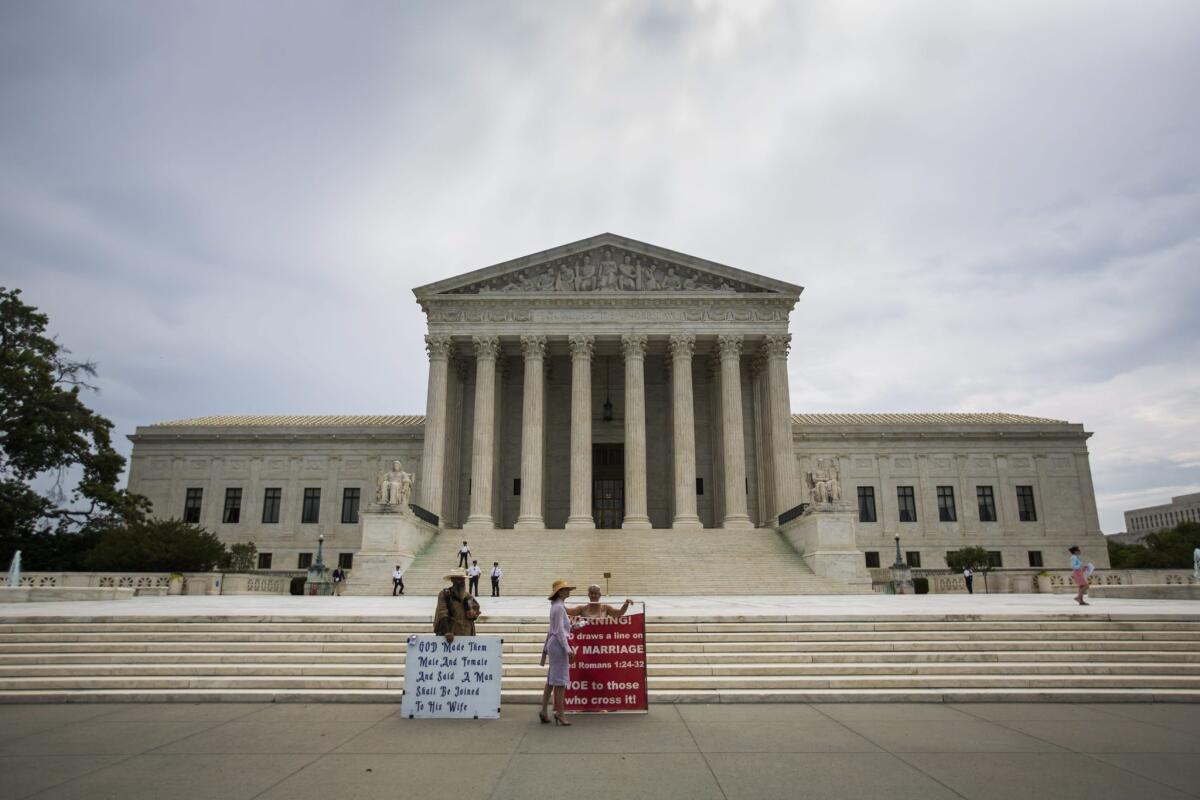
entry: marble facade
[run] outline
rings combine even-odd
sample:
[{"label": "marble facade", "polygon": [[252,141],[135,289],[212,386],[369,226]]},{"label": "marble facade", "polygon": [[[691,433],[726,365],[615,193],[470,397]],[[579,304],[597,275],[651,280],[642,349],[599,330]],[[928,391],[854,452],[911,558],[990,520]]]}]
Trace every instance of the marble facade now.
[{"label": "marble facade", "polygon": [[[345,488],[359,482],[365,511],[374,473],[398,457],[415,476],[415,503],[438,516],[442,527],[470,530],[517,529],[666,528],[777,528],[780,514],[815,499],[812,473],[837,475],[838,514],[856,507],[859,485],[873,487],[877,521],[857,521],[858,549],[881,548],[901,533],[908,550],[928,550],[932,567],[944,550],[976,542],[1004,550],[1006,564],[1038,549],[1048,567],[1061,561],[1055,547],[1099,533],[1083,426],[1011,415],[792,415],[788,384],[789,319],[802,287],[613,235],[603,235],[417,288],[413,292],[427,319],[428,382],[424,417],[212,418],[140,427],[135,434],[129,488],[149,496],[160,514],[180,515],[189,488],[202,488],[201,524],[227,538],[284,554],[275,568],[291,568],[301,535],[356,550],[357,525],[340,521]],[[256,506],[267,488],[282,487],[286,522],[262,523]],[[973,522],[975,486],[986,479],[995,490],[997,521]],[[300,523],[299,498],[312,486],[322,487],[320,521]],[[222,498],[237,484],[246,507],[237,524],[222,522]],[[893,521],[900,486],[912,488],[916,522]],[[938,497],[950,486],[959,502],[955,521],[939,520]],[[1038,510],[1035,522],[1016,507],[1018,495]],[[832,499],[824,479],[819,499]]]}]

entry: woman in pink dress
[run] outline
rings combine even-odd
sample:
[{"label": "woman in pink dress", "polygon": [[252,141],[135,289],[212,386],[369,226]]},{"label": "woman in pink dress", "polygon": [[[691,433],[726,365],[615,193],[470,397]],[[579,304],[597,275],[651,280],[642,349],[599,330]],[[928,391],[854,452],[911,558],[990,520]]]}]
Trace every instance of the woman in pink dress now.
[{"label": "woman in pink dress", "polygon": [[575,587],[562,580],[554,581],[550,596],[551,606],[549,628],[543,647],[541,662],[544,666],[549,659],[549,668],[539,716],[542,723],[548,723],[547,706],[552,693],[554,700],[554,721],[556,725],[569,726],[573,724],[565,720],[565,689],[569,681],[569,663],[575,659],[570,647],[569,638],[571,627],[564,601]]}]

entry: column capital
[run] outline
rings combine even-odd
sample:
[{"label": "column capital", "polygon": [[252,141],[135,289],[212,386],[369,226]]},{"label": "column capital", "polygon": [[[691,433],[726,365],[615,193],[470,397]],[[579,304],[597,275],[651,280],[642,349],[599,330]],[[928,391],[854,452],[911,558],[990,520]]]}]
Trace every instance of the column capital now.
[{"label": "column capital", "polygon": [[499,338],[495,336],[475,336],[472,340],[478,360],[495,360],[499,354],[500,348]]},{"label": "column capital", "polygon": [[689,359],[693,356],[695,345],[695,336],[688,334],[686,335],[674,335],[670,336],[668,344],[672,360]]},{"label": "column capital", "polygon": [[578,359],[591,360],[593,353],[594,341],[594,337],[589,335],[571,335],[569,338],[569,344],[573,358]]},{"label": "column capital", "polygon": [[621,337],[622,350],[625,359],[636,358],[643,358],[645,354],[647,339],[646,335],[634,334],[628,334]]},{"label": "column capital", "polygon": [[451,353],[452,343],[452,339],[447,336],[442,336],[426,335],[424,338],[426,350],[430,360],[437,359],[449,359]]},{"label": "column capital", "polygon": [[547,340],[545,336],[539,335],[524,335],[520,337],[521,346],[526,360],[539,360],[544,358],[546,352]]},{"label": "column capital", "polygon": [[769,335],[764,337],[762,344],[762,351],[768,358],[775,357],[786,357],[790,348],[791,334],[782,334],[778,335]]},{"label": "column capital", "polygon": [[718,336],[717,341],[719,353],[722,360],[727,359],[740,359],[744,338],[741,334],[724,334]]}]

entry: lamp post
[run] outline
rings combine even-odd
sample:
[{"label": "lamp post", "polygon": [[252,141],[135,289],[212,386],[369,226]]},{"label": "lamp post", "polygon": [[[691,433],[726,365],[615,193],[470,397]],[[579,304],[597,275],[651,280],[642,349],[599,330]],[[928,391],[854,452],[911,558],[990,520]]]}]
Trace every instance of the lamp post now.
[{"label": "lamp post", "polygon": [[[322,533],[318,537],[318,548],[315,567],[323,573],[324,572],[323,555],[323,543],[324,537]],[[899,553],[898,548],[896,553]]]},{"label": "lamp post", "polygon": [[321,596],[333,594],[333,587],[327,576],[327,571],[323,561],[323,542],[324,538],[323,534],[318,536],[318,549],[315,562],[310,565],[307,574],[306,586],[307,594]]},{"label": "lamp post", "polygon": [[900,547],[900,537],[898,533],[894,537],[896,552],[895,560],[890,570],[891,576],[891,589],[893,594],[906,594],[914,591],[910,568],[902,559]]}]

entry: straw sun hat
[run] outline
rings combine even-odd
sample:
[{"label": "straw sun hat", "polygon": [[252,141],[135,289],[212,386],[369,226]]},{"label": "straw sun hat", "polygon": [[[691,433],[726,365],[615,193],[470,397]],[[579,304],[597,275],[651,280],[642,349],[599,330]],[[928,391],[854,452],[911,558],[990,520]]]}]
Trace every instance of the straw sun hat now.
[{"label": "straw sun hat", "polygon": [[577,587],[570,585],[566,580],[557,580],[552,585],[552,589],[548,599],[552,599],[564,588],[572,590],[576,589]]},{"label": "straw sun hat", "polygon": [[447,574],[442,579],[448,581],[458,579],[466,580],[468,576],[465,569],[457,569]]}]

